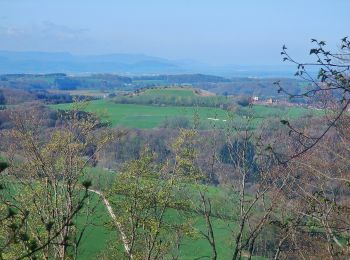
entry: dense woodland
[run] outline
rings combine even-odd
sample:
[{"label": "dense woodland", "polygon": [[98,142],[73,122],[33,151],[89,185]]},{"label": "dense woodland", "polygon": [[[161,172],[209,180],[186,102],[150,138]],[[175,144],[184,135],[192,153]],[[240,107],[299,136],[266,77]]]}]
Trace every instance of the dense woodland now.
[{"label": "dense woodland", "polygon": [[[228,79],[201,75],[155,76],[130,78],[111,75],[95,75],[84,77],[73,77],[62,74],[42,75],[5,75],[1,77],[0,105],[4,106],[0,112],[0,259],[87,259],[86,251],[101,238],[97,236],[86,238],[93,230],[103,229],[111,235],[91,259],[196,259],[200,258],[221,259],[346,259],[350,257],[349,158],[350,130],[348,108],[350,101],[349,59],[350,41],[345,37],[341,42],[341,54],[329,52],[323,41],[312,40],[315,46],[310,53],[317,60],[311,64],[296,62],[284,46],[282,52],[283,59],[296,65],[300,80],[250,79]],[[53,94],[50,89],[68,90],[101,86],[105,89],[126,87],[135,90],[151,81],[161,81],[151,86],[168,82],[172,84],[190,84],[219,92],[231,90],[225,95],[209,97],[202,106],[215,108],[217,103],[227,104],[227,109],[234,113],[252,105],[241,100],[226,102],[228,94],[252,94],[249,89],[270,95],[273,89],[276,94],[324,104],[323,116],[312,114],[291,120],[269,118],[256,127],[254,114],[246,110],[239,121],[227,121],[223,128],[215,124],[206,129],[200,127],[200,118],[194,114],[191,120],[179,116],[154,129],[113,127],[97,113],[85,112],[89,102],[82,97],[73,99],[70,94]],[[198,105],[202,99],[193,96],[191,102],[184,97],[167,101],[165,97],[154,100],[154,96],[138,97],[136,91],[132,96],[110,97],[112,102],[127,103],[128,97],[135,104],[185,106]],[[71,110],[56,110],[47,105],[54,103],[72,103]],[[307,72],[309,67],[317,67],[320,72],[317,78]],[[230,84],[241,87],[231,89]]]}]

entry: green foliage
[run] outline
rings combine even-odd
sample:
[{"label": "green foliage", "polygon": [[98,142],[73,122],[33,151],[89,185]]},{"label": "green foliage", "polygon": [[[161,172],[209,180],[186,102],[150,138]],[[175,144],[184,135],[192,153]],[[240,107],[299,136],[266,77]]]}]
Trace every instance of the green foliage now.
[{"label": "green foliage", "polygon": [[125,254],[132,255],[138,258],[153,258],[157,256],[163,256],[168,253],[171,247],[171,241],[175,238],[174,229],[182,230],[186,228],[186,223],[176,222],[171,222],[165,216],[174,208],[184,208],[188,206],[186,202],[175,195],[178,190],[177,182],[180,180],[174,175],[164,174],[163,166],[154,163],[154,155],[146,148],[139,159],[130,161],[125,165],[124,169],[118,176],[113,187],[110,192],[109,198],[116,213],[117,222],[121,224],[121,228],[126,236],[130,242],[130,251]]},{"label": "green foliage", "polygon": [[197,183],[203,176],[200,170],[196,165],[195,161],[198,155],[196,148],[197,138],[197,132],[194,130],[180,129],[179,135],[172,145],[173,150],[175,155],[175,172],[181,176],[182,176],[182,182]]},{"label": "green foliage", "polygon": [[91,187],[92,183],[92,181],[90,180],[84,180],[82,183],[82,185],[86,188],[84,189],[89,189]]},{"label": "green foliage", "polygon": [[[84,233],[84,229],[78,229],[76,225],[76,219],[82,215],[85,217],[85,225],[89,220],[93,205],[89,204],[89,195],[88,188],[93,184],[84,175],[84,169],[90,163],[92,156],[86,156],[87,150],[91,147],[100,148],[112,139],[108,131],[95,132],[97,121],[87,116],[81,116],[79,110],[74,110],[67,113],[66,117],[62,116],[62,127],[52,129],[47,135],[43,135],[42,128],[36,110],[24,112],[20,114],[13,113],[14,128],[6,132],[5,139],[11,140],[12,146],[7,149],[6,154],[11,155],[8,159],[11,163],[6,175],[0,175],[4,188],[0,192],[0,246],[3,259],[14,259],[13,254],[17,257],[61,258],[71,257],[78,246],[80,235]],[[83,104],[76,104],[77,108],[83,109]],[[80,179],[85,179],[81,183]]]},{"label": "green foliage", "polygon": [[[113,186],[109,192],[108,199],[112,204],[118,225],[116,225],[117,233],[126,235],[120,235],[120,245],[125,245],[125,241],[129,241],[130,251],[124,250],[124,255],[132,255],[136,258],[153,258],[157,255],[162,258],[181,257],[192,257],[201,252],[210,255],[205,239],[200,234],[205,231],[206,225],[201,213],[197,212],[195,204],[200,203],[197,190],[208,190],[208,195],[214,204],[223,193],[219,189],[197,185],[205,179],[200,169],[196,166],[197,154],[196,147],[197,141],[197,131],[180,129],[179,135],[172,144],[172,150],[174,154],[174,161],[156,164],[155,155],[147,147],[137,160],[132,160],[126,163],[123,169],[117,176]],[[227,230],[220,231],[221,237],[217,239],[221,243],[218,247],[220,255],[228,257],[230,253],[228,242],[231,233]],[[228,225],[229,222],[213,217],[213,223],[215,232]],[[213,205],[215,209],[227,204],[221,203]],[[119,254],[119,258],[124,256]]]}]

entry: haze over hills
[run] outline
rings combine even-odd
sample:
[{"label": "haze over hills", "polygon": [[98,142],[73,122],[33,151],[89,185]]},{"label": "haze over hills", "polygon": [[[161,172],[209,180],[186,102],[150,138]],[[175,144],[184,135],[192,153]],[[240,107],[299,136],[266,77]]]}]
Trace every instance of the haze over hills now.
[{"label": "haze over hills", "polygon": [[253,66],[227,65],[215,66],[190,60],[173,60],[140,54],[120,54],[88,55],[74,55],[67,52],[26,52],[0,51],[0,74],[17,73],[55,73],[59,72],[68,73],[115,73],[128,75],[147,74],[157,74],[202,73],[206,73],[229,77],[289,77],[293,75],[293,67],[289,66],[275,66],[271,65],[261,66]]}]

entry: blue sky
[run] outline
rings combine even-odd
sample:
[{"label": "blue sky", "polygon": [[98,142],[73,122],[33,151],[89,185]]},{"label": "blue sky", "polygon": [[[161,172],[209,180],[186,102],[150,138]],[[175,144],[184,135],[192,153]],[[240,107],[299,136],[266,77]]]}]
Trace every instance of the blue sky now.
[{"label": "blue sky", "polygon": [[217,65],[224,64],[280,64],[280,47],[285,43],[296,57],[305,57],[311,45],[309,39],[314,38],[325,40],[334,48],[339,39],[350,34],[349,30],[350,18],[350,0],[211,0],[53,0],[0,0],[0,50],[31,51],[61,51],[80,54],[131,53],[139,53],[173,59],[195,60]]}]

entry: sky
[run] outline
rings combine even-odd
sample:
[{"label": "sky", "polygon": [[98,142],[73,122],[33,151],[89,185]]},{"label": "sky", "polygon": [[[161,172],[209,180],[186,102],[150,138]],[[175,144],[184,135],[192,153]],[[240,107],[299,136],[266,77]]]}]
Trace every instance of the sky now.
[{"label": "sky", "polygon": [[306,58],[311,47],[310,39],[314,38],[326,41],[333,48],[337,47],[340,39],[350,34],[350,0],[122,0],[0,0],[0,50],[29,51],[69,52],[73,54],[85,54],[130,53],[143,54],[177,60],[192,60],[214,65],[276,65],[281,63],[280,53],[282,45],[286,44],[291,54],[298,58]]}]

